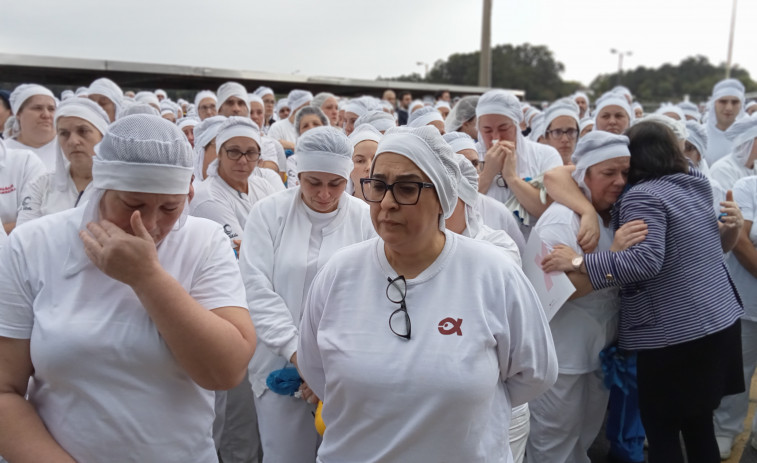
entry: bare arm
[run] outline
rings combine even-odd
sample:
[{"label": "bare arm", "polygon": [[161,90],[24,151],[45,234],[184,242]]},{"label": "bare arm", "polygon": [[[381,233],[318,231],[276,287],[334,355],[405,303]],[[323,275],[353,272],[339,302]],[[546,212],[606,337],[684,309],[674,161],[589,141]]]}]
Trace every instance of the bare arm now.
[{"label": "bare arm", "polygon": [[740,209],[737,204],[733,199],[733,193],[729,189],[726,194],[726,201],[721,202],[721,212],[725,215],[719,218],[718,225],[721,241],[721,245],[723,252],[730,252],[737,244],[740,238],[740,231],[743,227],[744,221]]},{"label": "bare arm", "polygon": [[565,274],[569,279],[573,285],[576,289],[574,293],[570,296],[568,300],[572,300],[577,299],[586,295],[592,292],[593,288],[590,280],[587,274],[576,271],[565,272]]},{"label": "bare arm", "polygon": [[599,224],[596,212],[592,204],[586,197],[572,178],[572,173],[576,166],[560,166],[545,172],[543,181],[548,194],[552,199],[576,212],[581,218],[578,242],[585,253],[593,252],[599,242]]},{"label": "bare arm", "polygon": [[15,222],[4,223],[2,224],[6,234],[10,234],[13,229],[15,228],[16,222],[14,221]]},{"label": "bare arm", "polygon": [[753,225],[753,221],[745,221],[738,238],[733,249],[733,253],[741,265],[755,278],[757,278],[757,249],[749,237]]},{"label": "bare arm", "polygon": [[30,343],[28,339],[16,339],[0,337],[0,453],[9,462],[34,462],[75,463],[74,459],[57,443],[48,431],[32,405],[25,398],[28,382],[33,370],[30,354]]}]

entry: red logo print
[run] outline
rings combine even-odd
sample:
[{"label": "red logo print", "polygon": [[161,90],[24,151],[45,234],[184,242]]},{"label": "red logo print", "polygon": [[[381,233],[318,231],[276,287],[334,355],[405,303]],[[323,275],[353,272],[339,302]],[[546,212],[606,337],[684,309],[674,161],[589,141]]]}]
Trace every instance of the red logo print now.
[{"label": "red logo print", "polygon": [[462,336],[461,325],[464,319],[456,319],[449,317],[444,319],[439,322],[438,327],[439,332],[443,335],[448,335],[457,334],[458,336]]}]

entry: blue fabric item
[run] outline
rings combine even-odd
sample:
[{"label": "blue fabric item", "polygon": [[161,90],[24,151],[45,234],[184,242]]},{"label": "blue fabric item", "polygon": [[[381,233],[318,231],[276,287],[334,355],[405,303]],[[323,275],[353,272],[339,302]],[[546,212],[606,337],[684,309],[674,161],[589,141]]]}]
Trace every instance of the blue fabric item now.
[{"label": "blue fabric item", "polygon": [[276,394],[283,395],[293,396],[303,382],[299,375],[298,370],[294,367],[288,367],[273,371],[272,371],[266,379],[266,384],[268,388]]},{"label": "blue fabric item", "polygon": [[636,379],[636,354],[621,350],[613,345],[603,350],[600,354],[605,385],[610,389],[609,409],[606,426],[606,436],[610,443],[610,454],[619,460],[629,462],[645,462],[644,449],[645,433],[641,420],[638,404],[638,395]]}]

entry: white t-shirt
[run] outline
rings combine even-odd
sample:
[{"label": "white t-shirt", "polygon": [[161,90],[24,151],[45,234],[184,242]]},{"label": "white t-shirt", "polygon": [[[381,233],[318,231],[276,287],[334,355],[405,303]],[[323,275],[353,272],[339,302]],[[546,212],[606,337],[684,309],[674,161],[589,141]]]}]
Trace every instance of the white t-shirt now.
[{"label": "white t-shirt", "polygon": [[757,170],[754,166],[750,169],[737,162],[732,154],[721,159],[711,166],[710,171],[711,178],[717,182],[725,190],[732,189],[737,180],[744,177],[757,175]]},{"label": "white t-shirt", "polygon": [[526,242],[520,229],[520,224],[513,214],[504,204],[489,196],[479,193],[478,198],[477,207],[484,224],[496,230],[503,230],[511,237],[518,247],[521,255],[525,249]]},{"label": "white t-shirt", "polygon": [[278,173],[273,170],[269,168],[260,167],[256,167],[251,176],[259,177],[264,179],[270,183],[273,188],[276,192],[285,190],[286,186],[283,182],[281,177]]},{"label": "white t-shirt", "polygon": [[[733,150],[733,145],[731,141],[726,138],[724,130],[723,132],[715,126],[714,122],[706,123],[705,125],[707,136],[707,149],[703,156],[710,166],[713,166],[715,162],[729,155]],[[712,118],[716,116],[711,113]]]},{"label": "white t-shirt", "polygon": [[278,140],[285,140],[290,142],[295,143],[298,137],[296,128],[295,128],[293,123],[287,118],[282,120],[275,122],[270,128],[267,135],[272,138]]},{"label": "white t-shirt", "polygon": [[2,220],[0,220],[0,251],[2,251],[2,249],[7,242],[8,238],[2,223]]},{"label": "white t-shirt", "polygon": [[35,180],[25,192],[21,207],[18,213],[17,224],[18,225],[43,216],[69,209],[75,207],[80,195],[72,178],[68,176],[65,190],[56,189],[55,178],[56,173],[46,173]]},{"label": "white t-shirt", "polygon": [[[308,287],[307,283],[309,262],[313,258],[310,245],[317,245],[317,240],[311,242],[313,227],[308,207],[301,198],[300,189],[287,190],[268,197],[254,205],[247,220],[243,235],[239,261],[247,292],[248,300],[253,308],[251,313],[258,337],[256,352],[250,364],[250,380],[253,390],[258,397],[267,390],[266,380],[270,372],[285,367],[292,355],[296,352],[302,306]],[[338,249],[375,236],[367,204],[343,192],[335,215],[326,223],[320,224],[321,234],[317,252],[317,268],[321,268]]]},{"label": "white t-shirt", "polygon": [[388,327],[390,316],[400,306],[386,298],[387,278],[398,277],[386,258],[383,240],[377,238],[351,246],[335,254],[316,276],[307,299],[301,325],[298,362],[303,378],[324,404],[322,415],[326,428],[317,461],[511,462],[507,433],[512,406],[526,403],[552,387],[557,375],[557,363],[548,324],[532,286],[515,262],[491,251],[490,245],[446,231],[445,247],[435,261],[417,277],[407,281],[406,304],[411,323],[411,339],[398,338]]},{"label": "white t-shirt", "polygon": [[[566,302],[551,320],[550,324],[558,359],[560,374],[584,374],[600,369],[599,353],[617,338],[618,312],[620,305],[620,296],[617,288],[606,288],[599,290],[595,290],[585,296]],[[580,225],[580,216],[560,203],[552,203],[542,215],[534,228],[550,250],[559,244],[568,246],[580,255],[584,254],[577,241]],[[600,236],[596,251],[609,251],[613,241],[613,232],[609,226],[604,226],[600,217]]]},{"label": "white t-shirt", "polygon": [[39,159],[30,150],[4,149],[0,144],[0,220],[5,223],[13,223],[17,221],[18,210],[24,205],[24,197],[28,195],[27,191],[38,178],[46,173],[45,167]]},{"label": "white t-shirt", "polygon": [[[0,336],[30,340],[34,376],[27,396],[54,439],[78,461],[218,462],[211,432],[214,415],[214,393],[198,386],[177,362],[133,290],[128,286],[105,275],[88,260],[78,233],[83,225],[86,208],[82,207],[39,218],[14,231],[0,256]],[[227,238],[216,223],[203,219],[188,217],[183,227],[170,232],[157,248],[161,265],[207,310],[228,306],[247,307],[242,280]]]},{"label": "white t-shirt", "polygon": [[279,141],[268,136],[261,136],[262,149],[261,147],[261,159],[276,162],[280,172],[284,172],[286,168],[286,156],[284,148]]},{"label": "white t-shirt", "polygon": [[[732,278],[741,298],[745,311],[743,318],[757,323],[757,279],[739,263],[732,251],[727,258],[728,267]],[[749,236],[753,245],[757,248],[757,176],[750,176],[738,180],[733,187],[734,200],[739,206],[745,221],[753,221]]]},{"label": "white t-shirt", "polygon": [[32,152],[38,156],[47,172],[55,172],[57,153],[57,137],[54,137],[50,142],[38,148],[34,148],[23,144],[14,139],[4,140],[9,149],[27,150]]},{"label": "white t-shirt", "polygon": [[222,225],[225,232],[230,240],[240,239],[249,213],[253,205],[263,198],[277,192],[270,182],[261,177],[251,175],[248,179],[248,194],[237,191],[216,174],[209,176],[195,188],[195,196],[190,205],[190,214],[197,217],[207,218]]},{"label": "white t-shirt", "polygon": [[301,185],[298,177],[297,154],[293,154],[287,158],[286,163],[287,184],[287,188],[297,188]]}]

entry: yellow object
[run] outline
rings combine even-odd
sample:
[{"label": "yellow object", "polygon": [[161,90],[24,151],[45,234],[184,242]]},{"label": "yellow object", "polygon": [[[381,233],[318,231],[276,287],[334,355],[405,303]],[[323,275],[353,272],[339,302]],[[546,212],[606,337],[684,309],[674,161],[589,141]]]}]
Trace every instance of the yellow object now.
[{"label": "yellow object", "polygon": [[322,414],[323,402],[319,401],[316,411],[315,416],[315,427],[318,433],[323,437],[326,427],[324,421],[323,423]]}]

